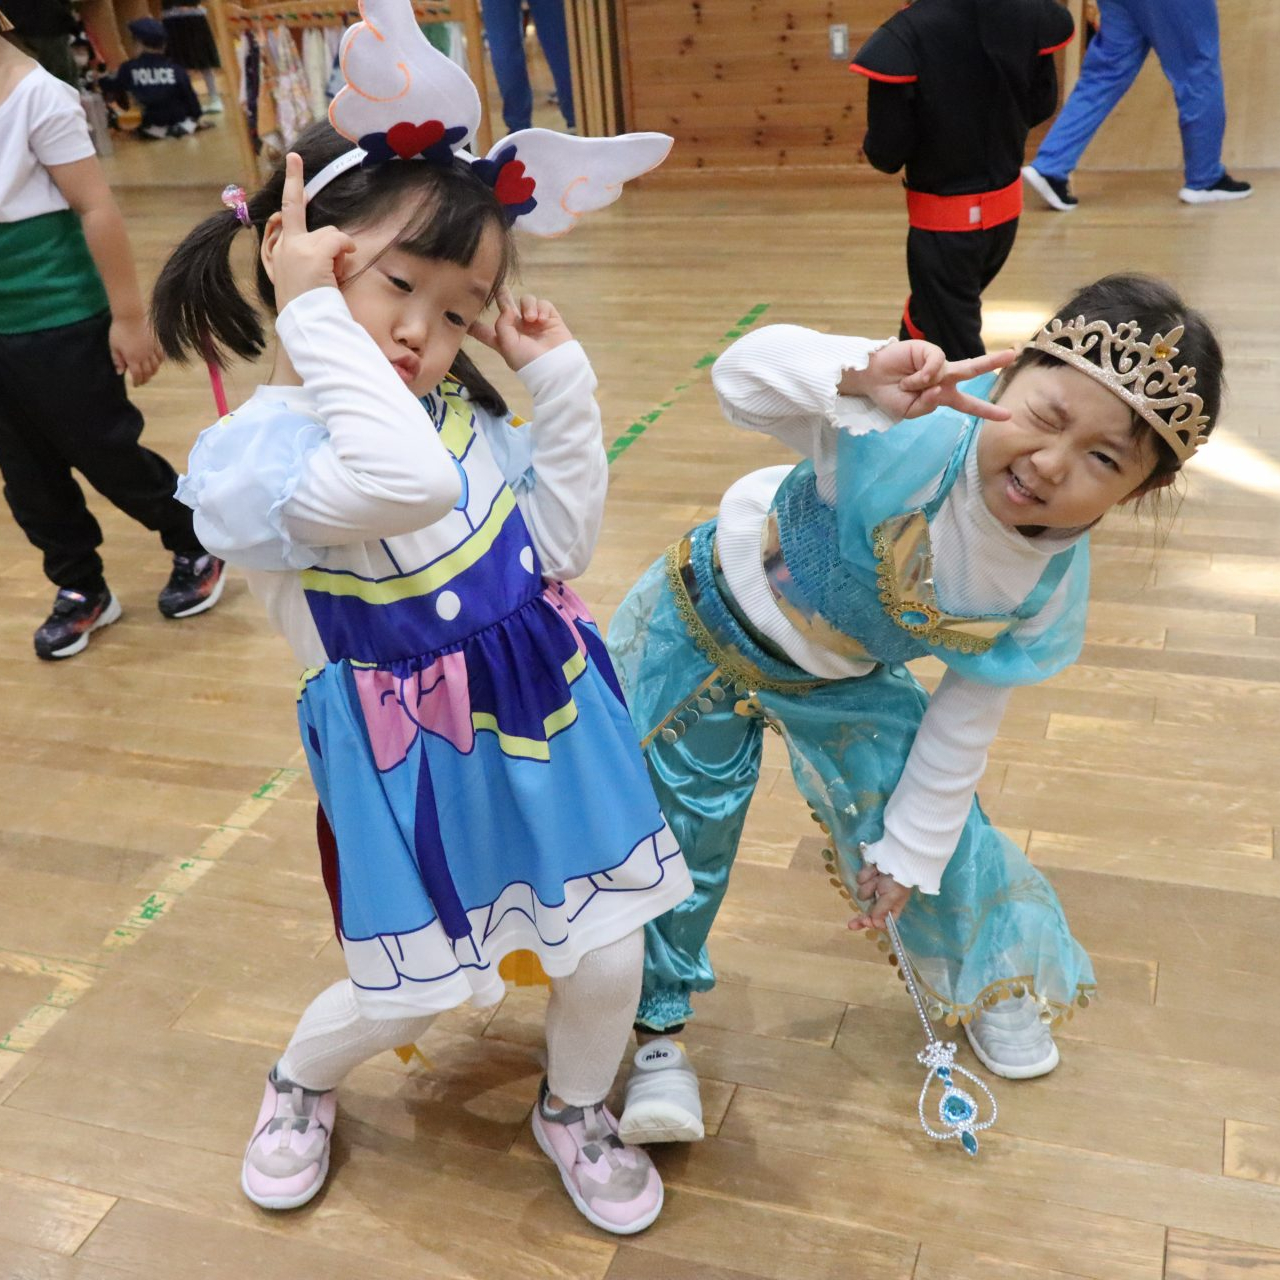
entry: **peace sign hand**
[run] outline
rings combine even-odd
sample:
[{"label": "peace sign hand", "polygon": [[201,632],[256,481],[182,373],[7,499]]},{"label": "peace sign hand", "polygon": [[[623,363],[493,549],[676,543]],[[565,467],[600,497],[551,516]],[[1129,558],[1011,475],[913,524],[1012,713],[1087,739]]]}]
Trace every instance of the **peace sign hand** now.
[{"label": "peace sign hand", "polygon": [[277,312],[293,300],[314,288],[341,286],[345,273],[345,260],[357,249],[354,240],[335,226],[327,226],[307,231],[302,159],[297,153],[288,153],[281,210],[269,219],[263,247],[263,259],[274,285]]},{"label": "peace sign hand", "polygon": [[871,355],[866,370],[845,370],[838,388],[841,394],[865,396],[898,421],[922,416],[943,405],[954,408],[962,413],[996,421],[1009,420],[1010,410],[958,391],[957,383],[1006,367],[1016,358],[1017,352],[1011,349],[960,361],[948,361],[940,347],[924,341],[909,340],[892,343]]}]

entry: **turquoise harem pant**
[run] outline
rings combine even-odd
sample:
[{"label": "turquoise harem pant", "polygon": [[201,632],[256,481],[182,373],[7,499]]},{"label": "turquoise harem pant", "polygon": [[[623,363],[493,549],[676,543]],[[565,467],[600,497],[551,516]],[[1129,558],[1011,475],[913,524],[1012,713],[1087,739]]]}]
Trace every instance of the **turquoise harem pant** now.
[{"label": "turquoise harem pant", "polygon": [[[609,628],[609,647],[642,742],[659,803],[684,853],[696,889],[689,899],[646,926],[645,973],[638,1022],[656,1031],[678,1025],[692,1015],[691,995],[715,985],[706,942],[726,890],[749,804],[757,784],[766,722],[778,729],[786,742],[796,785],[830,835],[832,869],[851,890],[861,861],[857,848],[882,836],[884,807],[896,786],[929,697],[905,666],[880,666],[864,677],[821,682],[759,649],[712,590],[685,590],[670,561],[658,560],[626,597]],[[1005,995],[1031,993],[1055,1021],[1093,994],[1094,977],[1089,958],[1072,937],[1055,893],[1018,847],[992,826],[975,798],[938,895],[913,894],[899,924],[932,1016],[965,1022]],[[737,678],[754,668],[755,682]]]}]

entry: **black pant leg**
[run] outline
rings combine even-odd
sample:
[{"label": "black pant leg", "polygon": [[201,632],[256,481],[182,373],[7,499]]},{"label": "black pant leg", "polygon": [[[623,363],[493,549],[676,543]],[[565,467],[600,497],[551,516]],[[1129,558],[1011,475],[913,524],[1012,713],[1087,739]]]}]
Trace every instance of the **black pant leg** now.
[{"label": "black pant leg", "polygon": [[42,552],[44,573],[56,586],[93,595],[104,588],[103,564],[97,549],[103,540],[100,526],[86,506],[82,490],[71,473],[70,465],[42,430],[24,391],[28,380],[26,364],[33,354],[26,335],[0,335],[0,469],[4,482],[4,495],[16,522],[31,543]]},{"label": "black pant leg", "polygon": [[105,497],[145,527],[159,533],[164,547],[173,553],[199,556],[204,552],[192,529],[193,512],[174,497],[178,475],[166,459],[139,443],[144,418],[127,397],[124,377],[115,372],[108,343],[109,315],[104,314],[87,321],[22,337],[32,340],[26,396],[36,408],[32,416],[51,444]]},{"label": "black pant leg", "polygon": [[1004,242],[1004,226],[985,231],[961,232],[933,232],[911,227],[908,234],[907,261],[911,293],[909,309],[911,319],[927,340],[941,346],[949,359],[958,360],[983,354],[985,350],[981,336],[981,298],[983,289],[999,268],[1012,245],[1012,234],[994,270],[988,272],[992,236]]},{"label": "black pant leg", "polygon": [[981,233],[984,242],[985,258],[983,266],[982,290],[983,294],[1003,267],[1013,248],[1020,219],[1016,218]]}]

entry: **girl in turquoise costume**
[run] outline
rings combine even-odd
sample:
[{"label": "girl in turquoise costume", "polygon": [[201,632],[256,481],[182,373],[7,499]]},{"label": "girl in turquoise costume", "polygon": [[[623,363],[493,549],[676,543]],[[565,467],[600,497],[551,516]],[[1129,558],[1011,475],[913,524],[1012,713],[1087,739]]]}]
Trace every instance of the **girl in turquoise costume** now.
[{"label": "girl in turquoise costume", "polygon": [[[512,260],[511,226],[552,234],[616,198],[622,182],[662,160],[670,140],[655,134],[592,140],[527,131],[479,159],[460,150],[480,117],[471,81],[423,39],[406,0],[366,0],[341,52],[348,88],[334,101],[330,125],[313,126],[259,193],[227,192],[228,210],[197,226],[166,266],[155,292],[156,331],[174,356],[227,349],[251,357],[264,345],[259,319],[232,279],[227,258],[241,225],[259,238],[258,295],[275,316],[279,343],[269,383],[199,437],[178,492],[219,554],[240,567],[302,664],[297,718],[320,805],[322,864],[349,976],[314,999],[269,1075],[241,1172],[244,1194],[267,1210],[307,1203],[325,1182],[339,1081],[374,1053],[419,1039],[436,1011],[501,1000],[503,959],[530,950],[550,977],[547,1069],[531,1126],[577,1208],[597,1227],[627,1234],[647,1227],[662,1209],[662,1183],[646,1154],[623,1147],[604,1102],[630,1034],[642,974],[642,925],[687,896],[693,886],[654,795],[604,644],[582,604],[562,580],[584,572],[600,525],[607,475],[592,367],[553,306],[530,295],[516,302],[503,284]],[[535,422],[516,420],[460,351],[467,333],[499,353],[532,395]]]},{"label": "girl in turquoise costume", "polygon": [[[1211,429],[1221,400],[1222,354],[1207,323],[1162,282],[1125,274],[1083,288],[1022,350],[953,363],[926,342],[879,344],[780,325],[743,337],[719,359],[712,374],[724,413],[735,425],[772,434],[807,456],[799,465],[758,471],[729,488],[716,519],[696,528],[651,568],[619,607],[608,637],[664,812],[682,847],[697,887],[691,899],[647,926],[644,990],[637,1019],[641,1037],[620,1130],[626,1142],[693,1140],[703,1135],[696,1077],[673,1034],[691,1013],[690,995],[714,985],[705,943],[723,895],[758,774],[765,725],[783,734],[796,782],[829,839],[828,864],[844,895],[862,902],[851,928],[877,931],[893,912],[934,1016],[962,1023],[980,1060],[999,1075],[1028,1078],[1052,1070],[1059,1058],[1049,1027],[1095,987],[1090,960],[1072,937],[1053,890],[1012,842],[992,827],[973,795],[1011,689],[1051,678],[1081,652],[1088,592],[1088,530],[1111,508],[1167,486]],[[947,667],[931,700],[903,664],[931,652]]]}]

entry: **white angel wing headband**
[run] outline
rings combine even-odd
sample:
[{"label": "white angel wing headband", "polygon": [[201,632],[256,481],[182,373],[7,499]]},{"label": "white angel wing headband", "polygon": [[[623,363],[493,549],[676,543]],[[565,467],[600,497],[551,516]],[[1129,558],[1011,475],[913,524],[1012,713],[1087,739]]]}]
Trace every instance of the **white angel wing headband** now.
[{"label": "white angel wing headband", "polygon": [[411,0],[360,0],[361,20],[346,31],[338,57],[345,83],[331,104],[329,116],[334,129],[357,144],[313,176],[304,188],[308,199],[351,167],[375,165],[398,159],[450,164],[455,156],[472,163],[476,175],[493,188],[512,225],[540,236],[556,236],[569,231],[583,214],[608,206],[619,197],[623,183],[656,167],[667,155],[674,141],[662,133],[635,133],[612,138],[583,138],[542,129],[521,130],[495,143],[486,157],[478,158],[464,150],[482,116],[478,94],[467,73],[431,45],[417,25]]}]

